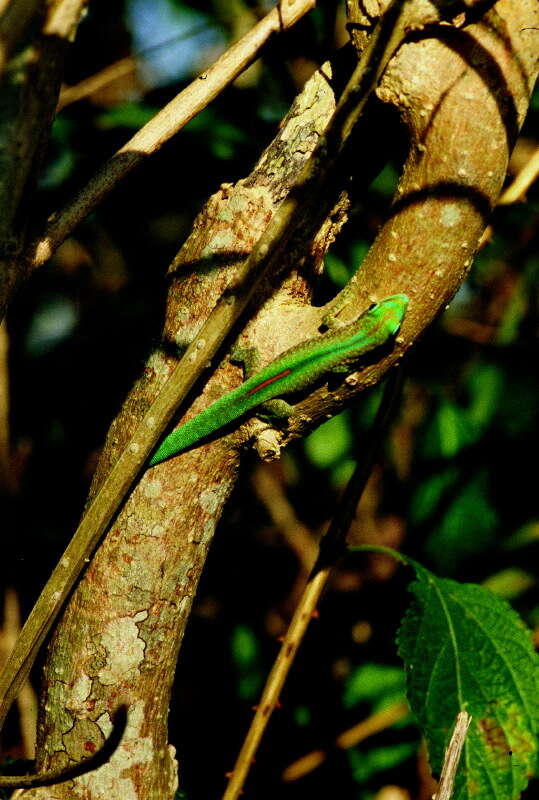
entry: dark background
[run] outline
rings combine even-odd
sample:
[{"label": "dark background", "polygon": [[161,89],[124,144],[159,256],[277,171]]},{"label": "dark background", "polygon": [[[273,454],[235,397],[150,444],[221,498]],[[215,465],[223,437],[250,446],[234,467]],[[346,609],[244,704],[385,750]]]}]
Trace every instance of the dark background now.
[{"label": "dark background", "polygon": [[[309,74],[347,40],[341,6],[328,1],[271,48],[249,74],[226,91],[142,168],[123,182],[48,263],[19,291],[8,317],[12,486],[5,486],[0,503],[3,536],[2,585],[15,587],[25,616],[77,525],[104,435],[161,330],[166,270],[207,196],[221,185],[247,175]],[[490,243],[478,254],[472,272],[445,315],[425,334],[409,360],[401,412],[365,497],[352,535],[402,548],[438,574],[488,585],[509,599],[538,637],[539,620],[536,563],[539,526],[535,454],[538,450],[538,189],[532,186],[524,203],[495,210]],[[408,790],[413,798],[427,797],[424,760],[418,753],[419,734],[410,720],[376,735],[347,752],[331,747],[335,736],[402,694],[402,669],[393,639],[408,600],[406,575],[388,559],[350,556],[341,566],[306,639],[249,779],[247,797],[367,799],[391,783]],[[179,751],[181,789],[193,800],[220,796],[291,611],[299,565],[290,544],[272,522],[269,508],[256,489],[257,462],[249,456],[211,551],[181,655],[170,717],[170,738]],[[138,71],[61,110],[56,121],[37,198],[44,216],[62,205],[124,141],[210,62],[250,19],[255,9],[242,3],[93,0],[71,52],[65,81],[72,85],[119,59],[137,52]],[[267,468],[312,538],[321,533],[352,466],[354,447],[372,420],[379,392],[371,392],[355,407],[287,451],[281,463]],[[390,201],[400,165],[389,163],[378,178],[327,258],[328,271],[316,290],[321,303],[341,286],[371,243]],[[510,169],[518,170],[538,145],[539,99],[537,92]],[[326,762],[301,780],[282,784],[281,771],[299,756],[316,749],[328,750]],[[21,755],[14,712],[3,743],[13,756]],[[372,680],[363,693],[354,687],[367,667]]]}]

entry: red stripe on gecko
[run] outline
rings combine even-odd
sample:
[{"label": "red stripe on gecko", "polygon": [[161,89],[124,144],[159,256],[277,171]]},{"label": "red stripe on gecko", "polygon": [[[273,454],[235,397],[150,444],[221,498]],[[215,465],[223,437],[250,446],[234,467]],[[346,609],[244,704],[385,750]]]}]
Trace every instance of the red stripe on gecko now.
[{"label": "red stripe on gecko", "polygon": [[284,370],[276,375],[267,379],[249,391],[247,392],[246,396],[250,396],[256,393],[267,386],[270,385],[281,378],[292,373],[292,369],[289,368]]}]

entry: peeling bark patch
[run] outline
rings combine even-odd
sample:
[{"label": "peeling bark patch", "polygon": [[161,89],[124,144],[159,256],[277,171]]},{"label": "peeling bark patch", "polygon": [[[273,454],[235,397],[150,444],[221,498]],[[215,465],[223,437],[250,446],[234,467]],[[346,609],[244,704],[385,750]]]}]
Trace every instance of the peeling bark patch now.
[{"label": "peeling bark patch", "polygon": [[113,727],[109,712],[105,712],[99,716],[96,721],[103,733],[106,738],[108,738],[112,731]]},{"label": "peeling bark patch", "polygon": [[111,620],[107,625],[100,639],[101,644],[106,652],[106,664],[98,673],[99,682],[104,685],[111,685],[139,674],[138,666],[144,659],[145,641],[140,637],[137,623],[143,621],[148,615],[148,611],[141,611],[133,617],[124,617]]},{"label": "peeling bark patch", "polygon": [[90,694],[92,687],[92,679],[87,675],[83,673],[75,682],[72,689],[69,705],[69,709],[74,711],[82,707],[83,704]]},{"label": "peeling bark patch", "polygon": [[169,370],[165,359],[159,350],[155,350],[150,356],[147,363],[147,369],[153,372],[154,375],[163,379],[167,379]]},{"label": "peeling bark patch", "polygon": [[88,757],[88,754],[94,752],[103,746],[105,739],[101,730],[97,724],[89,719],[78,718],[69,732],[63,735],[62,739],[67,753],[72,761],[77,762]]},{"label": "peeling bark patch", "polygon": [[73,714],[65,702],[65,684],[60,681],[55,681],[49,685],[48,690],[47,702],[44,710],[49,714],[51,708],[61,709],[57,720],[57,724],[50,734],[47,740],[46,747],[47,755],[52,756],[56,758],[59,753],[65,750],[65,745],[63,737],[71,731],[74,725]]},{"label": "peeling bark patch", "polygon": [[201,253],[203,259],[209,259],[213,257],[216,252],[233,250],[237,244],[235,233],[229,229],[218,230],[207,247],[203,249],[202,254]]},{"label": "peeling bark patch", "polygon": [[90,787],[92,800],[110,800],[117,797],[123,800],[141,800],[136,784],[126,773],[136,767],[143,767],[151,763],[155,756],[151,738],[140,735],[145,713],[144,703],[140,701],[129,708],[128,726],[121,743],[117,749],[112,755],[109,762],[93,772],[82,776],[76,780],[72,793],[72,797],[89,797]]}]

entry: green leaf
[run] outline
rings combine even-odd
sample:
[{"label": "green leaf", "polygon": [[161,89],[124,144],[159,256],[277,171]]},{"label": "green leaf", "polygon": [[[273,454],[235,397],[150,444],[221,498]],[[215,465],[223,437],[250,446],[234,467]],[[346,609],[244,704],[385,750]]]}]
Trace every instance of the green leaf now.
[{"label": "green leaf", "polygon": [[308,706],[302,705],[298,705],[293,710],[293,717],[295,724],[299,727],[305,727],[311,723],[312,715],[311,711]]},{"label": "green leaf", "polygon": [[220,159],[227,160],[235,155],[239,145],[244,144],[249,140],[244,131],[239,127],[230,123],[212,109],[207,108],[190,121],[184,130],[187,134],[196,136],[198,140],[204,141],[213,156]]},{"label": "green leaf", "polygon": [[440,772],[446,747],[458,712],[466,709],[472,718],[456,780],[453,800],[517,800],[533,774],[536,763],[537,749],[536,733],[539,726],[539,661],[532,647],[530,635],[517,615],[506,602],[481,587],[439,578],[410,559],[404,559],[414,568],[417,578],[409,587],[416,598],[404,617],[398,635],[399,652],[405,663],[409,701],[427,741],[432,769],[436,774]]},{"label": "green leaf", "polygon": [[396,767],[409,758],[417,753],[418,746],[417,742],[404,742],[402,743],[375,748],[366,752],[358,749],[351,749],[347,751],[354,780],[361,785],[365,784],[373,775]]},{"label": "green leaf", "polygon": [[425,431],[422,452],[423,456],[427,458],[452,458],[463,448],[470,445],[476,439],[477,434],[467,417],[466,411],[454,403],[447,400],[442,400],[434,412],[430,423]]},{"label": "green leaf", "polygon": [[39,189],[54,189],[69,179],[78,160],[78,154],[71,144],[74,126],[71,121],[61,117],[56,117],[52,127],[47,160],[39,180]]},{"label": "green leaf", "polygon": [[501,545],[503,550],[509,550],[518,549],[534,543],[539,539],[539,522],[535,520],[522,526],[513,534],[504,541]]},{"label": "green leaf", "polygon": [[134,102],[125,102],[99,115],[96,121],[97,127],[105,130],[121,127],[129,129],[138,129],[145,125],[155,116],[159,109]]},{"label": "green leaf", "polygon": [[438,568],[445,573],[451,573],[460,562],[466,558],[484,551],[492,541],[498,524],[498,518],[488,491],[488,473],[483,470],[470,478],[465,485],[459,488],[451,499],[445,498],[446,506],[440,525],[434,528],[425,545],[425,550]]},{"label": "green leaf", "polygon": [[362,239],[354,241],[350,248],[350,256],[349,260],[350,266],[350,277],[356,274],[360,268],[370,248],[370,242]]},{"label": "green leaf", "polygon": [[334,416],[314,431],[306,438],[304,443],[305,451],[312,464],[320,469],[326,469],[336,465],[346,454],[350,449],[352,441],[349,423],[349,416],[347,412]]},{"label": "green leaf", "polygon": [[413,524],[420,524],[426,521],[437,509],[440,503],[449,490],[455,486],[458,480],[459,473],[456,467],[451,466],[440,472],[436,472],[427,477],[421,482],[412,496],[410,506],[410,519]]},{"label": "green leaf", "polygon": [[485,363],[475,365],[468,381],[468,387],[470,394],[470,401],[467,413],[468,419],[472,427],[479,436],[490,423],[497,410],[500,396],[503,390],[504,378],[503,372],[498,365]]},{"label": "green leaf", "polygon": [[372,703],[375,710],[388,703],[404,699],[404,674],[402,669],[387,665],[370,663],[363,665],[352,671],[346,681],[343,697],[343,704],[347,709],[365,701]]},{"label": "green leaf", "polygon": [[387,197],[392,197],[395,191],[398,181],[398,174],[395,168],[392,164],[387,164],[384,168],[371,184],[371,187],[375,192]]},{"label": "green leaf", "polygon": [[237,688],[239,697],[244,700],[253,700],[259,692],[263,677],[261,667],[261,660],[259,644],[253,631],[248,626],[239,624],[235,628],[232,634],[230,643],[233,660],[237,670]]},{"label": "green leaf", "polygon": [[518,373],[507,375],[504,384],[504,390],[500,398],[500,404],[498,412],[501,427],[511,436],[527,436],[536,424],[539,399],[536,375],[531,373],[527,374]]},{"label": "green leaf", "polygon": [[350,278],[350,270],[342,259],[330,252],[326,254],[324,261],[325,265],[325,272],[327,276],[336,287],[343,288]]},{"label": "green leaf", "polygon": [[257,664],[259,656],[259,647],[255,636],[253,632],[248,626],[240,624],[236,626],[232,634],[231,641],[231,648],[233,657],[236,664],[240,669],[247,669]]},{"label": "green leaf", "polygon": [[539,272],[539,259],[535,256],[525,262],[520,280],[514,288],[497,331],[496,340],[498,344],[507,345],[519,339],[521,324],[526,314],[530,300]]}]

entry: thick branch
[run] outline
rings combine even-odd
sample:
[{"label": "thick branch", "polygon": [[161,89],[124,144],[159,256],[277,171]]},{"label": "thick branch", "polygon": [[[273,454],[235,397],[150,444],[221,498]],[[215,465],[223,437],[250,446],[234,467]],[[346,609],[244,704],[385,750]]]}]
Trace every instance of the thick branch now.
[{"label": "thick branch", "polygon": [[[119,788],[125,768],[132,768],[145,799],[173,796],[176,766],[166,742],[166,712],[174,664],[200,574],[217,519],[234,482],[239,457],[222,441],[190,453],[178,473],[177,467],[149,471],[116,520],[99,559],[92,561],[84,582],[71,601],[63,629],[53,643],[56,676],[49,684],[47,707],[59,711],[61,719],[42,719],[40,772],[78,760],[79,738],[91,735],[100,745],[111,711],[121,696],[130,709],[127,734],[107,770],[84,777],[65,789],[71,799],[79,791],[89,797],[90,785],[110,797],[122,796]],[[229,282],[231,273],[260,236],[283,195],[288,192],[334,109],[333,96],[326,76],[318,75],[299,99],[273,147],[263,156],[248,186],[224,187],[207,204],[173,266],[164,340],[177,346],[193,338],[209,306],[217,302]],[[130,438],[134,426],[177,364],[172,347],[157,350],[150,358],[140,380],[111,429],[92,489],[92,499]],[[228,364],[213,380],[191,413],[195,412],[213,393],[225,391],[240,379],[239,371]],[[307,288],[298,277],[293,285],[299,297]],[[85,727],[75,724],[71,738],[61,735],[82,717]],[[141,740],[148,743],[143,755],[135,746]],[[77,699],[68,695],[76,684],[79,688]],[[62,784],[54,789],[60,798],[64,789]],[[120,663],[120,653],[113,640],[122,642]],[[75,662],[68,664],[69,657],[78,654]],[[93,629],[99,618],[99,634]]]}]

